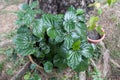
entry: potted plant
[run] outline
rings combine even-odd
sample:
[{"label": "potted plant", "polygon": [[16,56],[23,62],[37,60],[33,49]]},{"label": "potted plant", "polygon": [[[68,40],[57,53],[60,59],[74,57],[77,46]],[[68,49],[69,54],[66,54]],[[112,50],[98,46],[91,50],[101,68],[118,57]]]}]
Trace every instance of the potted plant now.
[{"label": "potted plant", "polygon": [[87,36],[88,41],[95,44],[101,42],[105,37],[105,32],[103,28],[101,26],[97,25],[98,20],[99,20],[98,16],[93,16],[89,19],[88,24],[88,33],[87,31],[88,38]]},{"label": "potted plant", "polygon": [[[92,56],[94,50],[91,44],[87,42],[87,28],[85,23],[85,19],[84,12],[82,9],[77,9],[77,11],[74,7],[70,7],[66,13],[64,14],[48,14],[46,13],[42,14],[41,11],[36,8],[37,2],[34,2],[29,5],[25,4],[23,5],[23,9],[18,12],[17,15],[18,16],[17,23],[18,26],[17,33],[14,39],[14,42],[17,53],[18,53],[23,56],[29,56],[30,60],[31,58],[33,63],[34,62],[42,69],[46,72],[48,73],[52,73],[54,69],[57,70],[64,70],[68,67],[77,72],[83,71],[87,70],[87,69],[89,65],[89,60]],[[37,14],[41,14],[41,17],[38,19],[34,18]]]}]

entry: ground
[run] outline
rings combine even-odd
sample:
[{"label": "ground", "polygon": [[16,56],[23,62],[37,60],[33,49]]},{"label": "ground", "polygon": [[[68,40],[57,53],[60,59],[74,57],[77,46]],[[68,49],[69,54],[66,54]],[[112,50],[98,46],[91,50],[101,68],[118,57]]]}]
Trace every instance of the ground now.
[{"label": "ground", "polygon": [[[106,33],[106,36],[104,42],[106,46],[110,52],[111,58],[113,58],[116,62],[120,64],[120,35],[119,37],[120,31],[120,4],[119,2],[115,4],[116,5],[110,7],[107,5],[102,6],[103,10],[103,14],[100,17],[100,22],[101,26],[105,29]],[[3,41],[4,42],[8,40],[12,38],[11,37],[14,35],[16,27],[15,22],[16,18],[17,18],[15,13],[18,9],[19,4],[23,1],[21,0],[0,0],[0,45]],[[11,47],[9,46],[4,47],[6,48],[0,48],[0,80],[8,80],[6,79],[10,77],[14,74],[15,74],[17,69],[14,70],[13,68],[17,66],[18,64],[16,60],[16,66],[14,63],[15,63],[13,60],[9,59],[8,55],[7,57],[6,54],[5,50]],[[113,74],[120,75],[120,70],[118,69],[114,66],[113,65],[112,72]],[[21,58],[19,62],[19,60],[18,58],[19,64],[20,66],[20,62],[23,63],[24,63],[24,60],[22,59]]]},{"label": "ground", "polygon": [[[103,5],[103,13],[100,17],[100,25],[105,29],[106,33],[106,37],[104,41],[105,44],[107,48],[110,52],[110,57],[115,60],[119,65],[120,63],[120,35],[119,37],[120,31],[120,7],[119,9],[120,5],[120,2],[119,2],[114,5],[110,7],[109,7],[105,5],[104,7]],[[113,76],[116,75],[120,76],[120,69],[118,69],[113,65],[111,63],[112,69],[111,67],[112,71],[112,74]]]}]

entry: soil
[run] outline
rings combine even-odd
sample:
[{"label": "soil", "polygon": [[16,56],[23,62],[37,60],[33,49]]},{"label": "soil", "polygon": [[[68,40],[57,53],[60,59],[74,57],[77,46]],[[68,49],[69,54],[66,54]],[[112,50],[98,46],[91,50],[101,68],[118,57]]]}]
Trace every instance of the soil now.
[{"label": "soil", "polygon": [[[110,52],[110,57],[115,60],[119,65],[120,63],[120,35],[119,37],[120,31],[120,1],[118,2],[112,6],[104,5],[103,7],[102,5],[103,13],[100,17],[100,22],[99,22],[100,24],[104,29],[106,33],[106,38],[105,36],[104,42],[107,48]],[[112,77],[114,78],[110,80],[120,80],[120,69],[116,68],[116,65],[115,67],[112,63],[111,66],[111,77]]]},{"label": "soil", "polygon": [[92,9],[94,8],[87,7],[89,6],[87,5],[94,3],[95,0],[37,0],[39,1],[39,5],[40,9],[41,9],[46,12],[49,13],[54,13],[52,14],[61,13],[65,13],[68,8],[72,5],[76,8],[81,8],[85,9],[86,12],[88,12]]},{"label": "soil", "polygon": [[88,31],[87,34],[90,39],[97,40],[101,38],[100,34],[95,30],[91,30],[93,31]]}]

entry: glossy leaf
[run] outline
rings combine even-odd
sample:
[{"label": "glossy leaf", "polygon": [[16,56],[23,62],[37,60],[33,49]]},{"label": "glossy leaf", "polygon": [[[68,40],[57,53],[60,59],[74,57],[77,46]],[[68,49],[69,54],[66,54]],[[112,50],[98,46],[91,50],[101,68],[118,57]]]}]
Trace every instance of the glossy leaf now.
[{"label": "glossy leaf", "polygon": [[55,39],[56,42],[58,43],[63,41],[64,39],[65,34],[64,33],[62,30],[57,30],[57,35]]},{"label": "glossy leaf", "polygon": [[64,42],[64,46],[68,49],[72,48],[72,45],[74,41],[72,37],[68,35],[67,37],[66,35]]},{"label": "glossy leaf", "polygon": [[75,51],[69,51],[69,53],[67,55],[67,62],[68,66],[72,68],[73,70],[77,68],[77,67],[80,63],[82,61],[82,57],[79,52]]},{"label": "glossy leaf", "polygon": [[[32,36],[29,31],[30,31],[28,28],[20,27],[17,32],[18,33],[15,38],[14,42],[16,46],[17,52],[25,56],[31,54],[33,54],[36,50],[33,46],[34,42]],[[23,28],[24,28],[24,29],[23,30]],[[26,32],[26,33],[25,34],[25,32]]]},{"label": "glossy leaf", "polygon": [[76,30],[75,28],[76,31],[75,32],[79,35],[80,39],[85,40],[86,42],[87,38],[87,34],[85,33],[87,33],[87,29],[86,24],[82,23],[78,23],[77,25],[76,23]]},{"label": "glossy leaf", "polygon": [[25,26],[21,26],[21,27],[17,29],[17,34],[30,33],[30,31],[28,27],[24,25]]},{"label": "glossy leaf", "polygon": [[42,15],[42,18],[47,28],[48,27],[52,27],[57,28],[61,27],[62,23],[61,20],[62,22],[62,17],[64,16],[60,15],[55,15],[49,14],[46,14]]},{"label": "glossy leaf", "polygon": [[33,2],[29,4],[29,5],[31,9],[36,8],[37,4],[38,6],[38,1],[33,1]]},{"label": "glossy leaf", "polygon": [[64,27],[65,30],[69,33],[75,29],[75,23],[71,20],[67,20],[69,21],[66,21],[63,23]]},{"label": "glossy leaf", "polygon": [[66,12],[64,18],[65,21],[70,20],[74,20],[72,21],[76,20],[76,15],[72,12]]},{"label": "glossy leaf", "polygon": [[38,21],[37,25],[33,27],[33,34],[38,37],[41,38],[45,37],[44,36],[44,35],[46,28],[45,28],[42,20],[41,20],[39,21]]},{"label": "glossy leaf", "polygon": [[47,29],[47,34],[50,38],[55,39],[56,38],[58,34],[56,30],[50,27],[50,28]]},{"label": "glossy leaf", "polygon": [[72,6],[70,6],[67,11],[70,12],[71,12],[75,13],[76,11],[74,7]]},{"label": "glossy leaf", "polygon": [[79,63],[79,64],[74,70],[77,72],[79,72],[87,70],[89,65],[88,62],[88,61],[89,60],[85,59],[83,60]]},{"label": "glossy leaf", "polygon": [[83,43],[82,43],[80,47],[81,47],[81,49],[79,53],[83,56],[87,58],[88,58],[92,57],[93,51],[94,50],[91,44],[85,42]]},{"label": "glossy leaf", "polygon": [[79,38],[80,40],[80,35],[75,31],[71,33],[71,35],[74,41],[78,40]]},{"label": "glossy leaf", "polygon": [[55,56],[53,60],[54,66],[58,67],[58,68],[63,70],[64,69],[67,67],[66,57],[65,57],[64,53],[62,53],[55,55]]},{"label": "glossy leaf", "polygon": [[26,9],[30,8],[28,4],[24,3],[20,6],[21,11],[22,10],[28,10]]},{"label": "glossy leaf", "polygon": [[44,70],[48,73],[52,72],[53,66],[53,65],[50,61],[46,61],[48,62],[44,63]]},{"label": "glossy leaf", "polygon": [[78,15],[82,15],[85,11],[82,9],[77,9],[76,14]]},{"label": "glossy leaf", "polygon": [[86,22],[85,16],[84,15],[80,15],[79,17],[78,15],[78,19],[82,22]]}]

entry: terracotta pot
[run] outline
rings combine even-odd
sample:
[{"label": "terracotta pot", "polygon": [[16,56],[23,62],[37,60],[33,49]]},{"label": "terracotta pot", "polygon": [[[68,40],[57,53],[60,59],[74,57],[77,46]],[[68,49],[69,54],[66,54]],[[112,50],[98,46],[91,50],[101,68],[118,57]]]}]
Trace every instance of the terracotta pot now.
[{"label": "terracotta pot", "polygon": [[104,29],[102,27],[101,29],[103,33],[104,31],[104,34],[100,36],[102,37],[101,38],[97,40],[94,40],[88,37],[87,38],[90,43],[92,43],[96,44],[102,41],[105,37],[105,33]]}]

